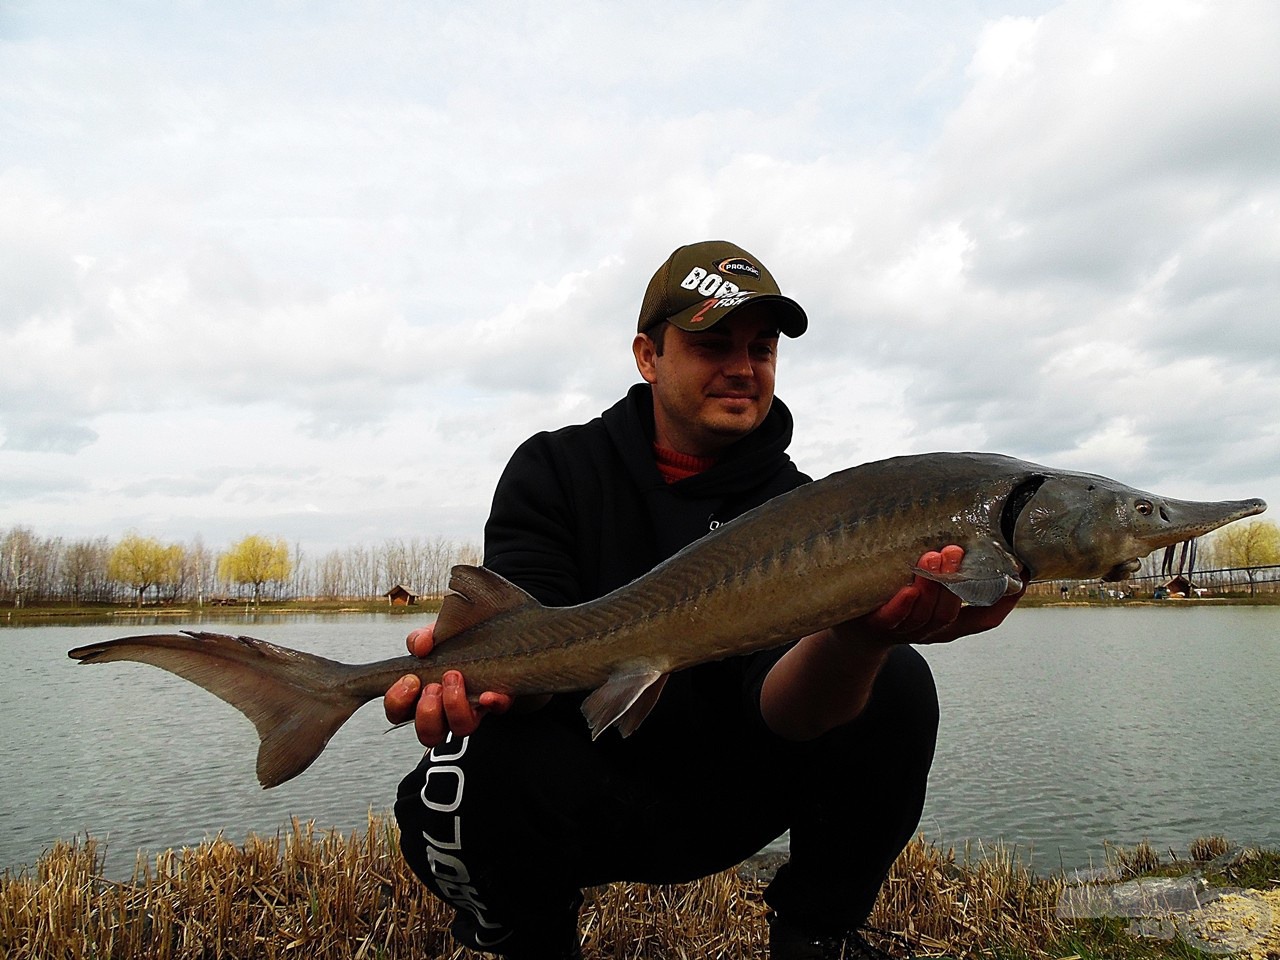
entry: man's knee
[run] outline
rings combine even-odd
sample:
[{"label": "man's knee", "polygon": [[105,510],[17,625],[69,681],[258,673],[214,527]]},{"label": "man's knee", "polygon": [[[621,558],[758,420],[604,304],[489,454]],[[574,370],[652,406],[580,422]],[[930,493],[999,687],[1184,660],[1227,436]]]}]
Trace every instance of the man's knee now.
[{"label": "man's knee", "polygon": [[[394,810],[400,830],[400,844],[408,864],[424,881],[431,883],[439,871],[442,856],[455,856],[462,844],[461,818],[466,791],[466,773],[458,763],[467,750],[468,738],[451,739],[447,742],[427,752],[416,768],[400,782]],[[444,880],[451,880],[446,868]]]},{"label": "man's knee", "polygon": [[609,807],[599,794],[605,777],[590,755],[590,748],[553,723],[533,717],[490,718],[476,735],[449,741],[429,751],[417,768],[401,782],[395,809],[407,862],[422,877],[425,870],[442,877],[442,856],[458,858],[468,865],[473,878],[518,862],[521,868],[563,873],[575,868],[581,858],[585,839],[598,831],[596,809]]},{"label": "man's knee", "polygon": [[872,717],[882,715],[891,722],[906,724],[922,731],[936,733],[939,717],[938,695],[931,669],[923,656],[911,646],[902,645],[893,649],[877,677],[866,712]]},{"label": "man's knee", "polygon": [[474,848],[474,839],[494,835],[494,825],[505,821],[501,805],[516,793],[520,778],[499,756],[485,756],[494,753],[491,737],[451,737],[427,752],[420,763],[399,785],[394,812],[401,829],[401,846],[407,850],[420,848],[454,856],[463,849],[465,821]]}]

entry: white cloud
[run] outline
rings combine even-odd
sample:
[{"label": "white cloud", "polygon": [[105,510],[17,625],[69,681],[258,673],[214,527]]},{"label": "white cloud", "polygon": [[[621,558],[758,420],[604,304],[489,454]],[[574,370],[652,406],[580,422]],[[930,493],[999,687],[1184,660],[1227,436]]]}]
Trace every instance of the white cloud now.
[{"label": "white cloud", "polygon": [[1030,2],[967,6],[846,4],[812,10],[776,3],[662,6],[637,22],[631,11],[563,1],[535,8],[498,2],[448,9],[389,3],[369,11],[226,5],[135,10],[25,7],[0,24],[0,104],[14,132],[0,148],[0,526],[21,522],[49,533],[113,533],[133,525],[174,537],[254,526],[323,546],[412,532],[477,536],[493,483],[511,448],[530,432],[593,416],[634,378],[628,346],[644,283],[673,246],[723,236],[754,250],[811,313],[811,332],[784,347],[779,391],[797,413],[796,459],[817,474],[868,458],[943,447],[980,447],[1224,495],[1280,495],[1276,434],[1280,230],[1278,12],[1269,2]]}]

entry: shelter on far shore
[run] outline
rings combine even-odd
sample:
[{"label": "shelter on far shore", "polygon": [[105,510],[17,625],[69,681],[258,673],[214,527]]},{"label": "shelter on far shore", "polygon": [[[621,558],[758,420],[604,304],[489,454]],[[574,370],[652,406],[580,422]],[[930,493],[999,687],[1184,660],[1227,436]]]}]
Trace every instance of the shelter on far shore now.
[{"label": "shelter on far shore", "polygon": [[411,592],[402,585],[398,584],[382,595],[387,598],[390,606],[401,606],[416,605],[418,595]]},{"label": "shelter on far shore", "polygon": [[[1162,599],[1166,597],[1194,597],[1194,586],[1191,580],[1186,576],[1179,574],[1166,582],[1161,588],[1157,588],[1157,594],[1156,599]],[[1159,595],[1162,589],[1164,594]]]}]

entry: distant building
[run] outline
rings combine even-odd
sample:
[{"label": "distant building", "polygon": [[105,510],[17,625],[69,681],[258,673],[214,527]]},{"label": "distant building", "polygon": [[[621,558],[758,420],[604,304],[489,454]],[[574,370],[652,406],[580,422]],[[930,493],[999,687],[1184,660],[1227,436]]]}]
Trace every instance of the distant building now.
[{"label": "distant building", "polygon": [[388,599],[389,605],[398,606],[416,605],[417,595],[411,592],[401,585],[397,584],[386,593],[382,595]]},{"label": "distant building", "polygon": [[1190,597],[1194,595],[1194,588],[1192,583],[1187,576],[1179,575],[1168,581],[1164,584],[1165,595],[1171,597]]}]

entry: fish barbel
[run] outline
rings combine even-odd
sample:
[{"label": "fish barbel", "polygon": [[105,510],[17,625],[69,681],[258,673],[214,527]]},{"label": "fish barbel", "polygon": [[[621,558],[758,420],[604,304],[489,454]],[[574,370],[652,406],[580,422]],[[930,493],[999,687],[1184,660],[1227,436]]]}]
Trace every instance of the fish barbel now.
[{"label": "fish barbel", "polygon": [[[875,610],[918,573],[939,581],[969,604],[989,605],[1020,588],[1023,579],[1121,579],[1138,569],[1141,557],[1267,509],[1262,499],[1206,503],[1161,498],[1099,476],[1053,469],[991,453],[936,453],[872,462],[806,484],[724,524],[633,582],[597,599],[571,607],[547,607],[485,567],[455,566],[435,627],[436,648],[430,653],[353,666],[250,638],[196,632],[130,637],[78,647],[68,654],[80,662],[136,661],[161,667],[205,688],[249,716],[261,737],[256,772],[263,787],[275,786],[305,771],[351,714],[408,673],[433,683],[449,670],[460,670],[470,688],[519,695],[591,690],[582,707],[595,737],[614,724],[625,737],[636,729],[652,707],[668,674],[700,663],[776,646]],[[958,573],[943,576],[915,568],[920,555],[951,543],[966,551]]]}]

